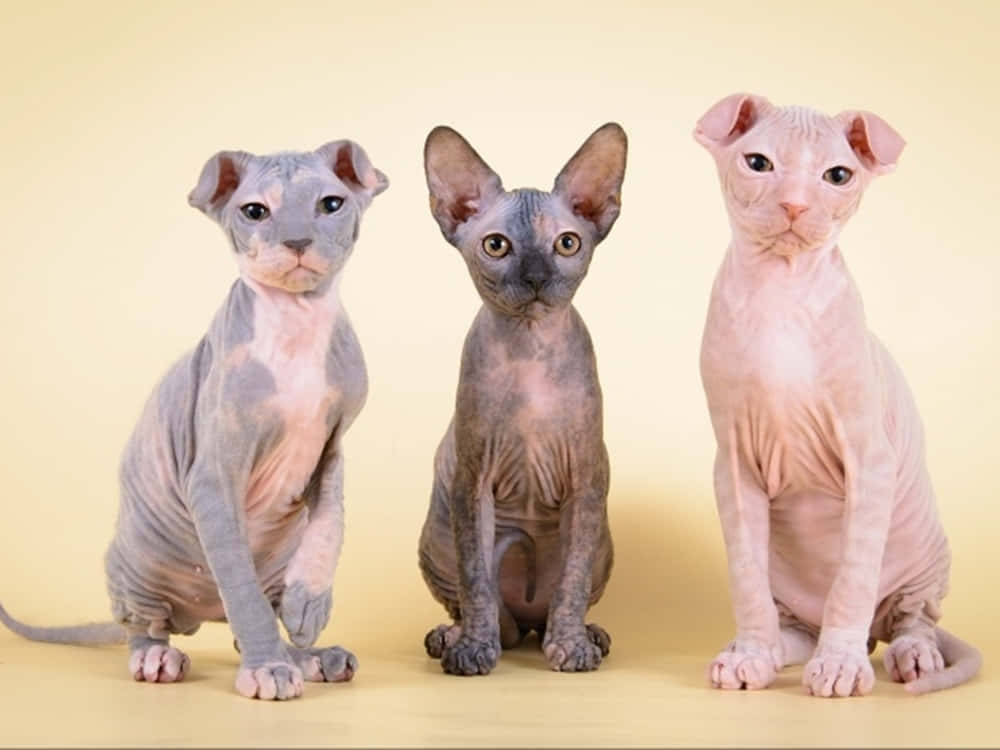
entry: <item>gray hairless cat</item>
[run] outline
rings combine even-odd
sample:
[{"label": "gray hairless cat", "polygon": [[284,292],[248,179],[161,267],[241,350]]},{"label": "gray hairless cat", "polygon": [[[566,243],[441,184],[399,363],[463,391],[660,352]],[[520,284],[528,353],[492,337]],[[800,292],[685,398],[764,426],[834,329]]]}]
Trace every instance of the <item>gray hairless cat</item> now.
[{"label": "gray hairless cat", "polygon": [[558,175],[552,193],[529,189],[504,191],[500,179],[456,131],[442,126],[430,132],[424,150],[431,209],[446,239],[461,252],[483,303],[465,340],[454,418],[437,452],[431,503],[419,545],[420,568],[433,596],[444,605],[455,624],[434,628],[425,639],[426,650],[451,674],[488,674],[495,666],[501,648],[516,645],[531,629],[539,632],[547,661],[557,671],[595,670],[609,650],[610,639],[603,629],[583,622],[587,609],[601,596],[612,568],[612,544],[607,521],[608,459],[602,436],[602,398],[591,339],[571,300],[586,273],[596,245],[605,237],[618,216],[627,149],[625,132],[612,122],[594,132]]},{"label": "gray hairless cat", "polygon": [[[362,213],[388,183],[357,144],[341,139],[310,152],[256,156],[243,152],[220,152],[208,161],[188,201],[220,224],[231,241],[241,273],[201,342],[169,370],[150,398],[125,449],[120,470],[121,500],[116,533],[106,555],[106,575],[115,623],[62,628],[36,628],[15,621],[0,607],[0,620],[23,636],[42,641],[93,644],[129,641],[129,669],[137,681],[172,682],[185,678],[189,658],[167,642],[171,633],[193,634],[203,621],[229,620],[242,659],[235,686],[244,696],[281,700],[301,695],[304,680],[349,681],[358,665],[354,656],[342,648],[311,648],[330,615],[332,582],[343,534],[343,435],[366,401],[367,377],[360,347],[340,300],[339,279],[357,237]],[[282,642],[275,618],[276,610],[294,646]]]}]

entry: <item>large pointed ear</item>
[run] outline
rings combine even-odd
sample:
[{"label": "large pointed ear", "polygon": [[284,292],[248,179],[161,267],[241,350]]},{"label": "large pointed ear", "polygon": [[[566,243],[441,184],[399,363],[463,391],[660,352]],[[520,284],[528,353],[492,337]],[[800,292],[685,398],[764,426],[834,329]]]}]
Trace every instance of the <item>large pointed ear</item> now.
[{"label": "large pointed ear", "polygon": [[224,206],[235,191],[245,175],[247,167],[253,157],[249,153],[241,151],[220,151],[208,160],[204,166],[195,188],[188,194],[188,203],[213,218],[218,219]]},{"label": "large pointed ear", "polygon": [[610,122],[597,129],[570,159],[555,180],[553,192],[565,198],[574,212],[595,226],[598,241],[604,238],[619,215],[620,209],[620,196],[627,156],[627,136],[619,124]]},{"label": "large pointed ear", "polygon": [[884,174],[893,170],[905,145],[905,141],[896,131],[877,115],[864,111],[844,111],[834,118],[843,124],[848,142],[863,165],[870,171],[878,175]]},{"label": "large pointed ear", "polygon": [[390,185],[387,176],[372,165],[364,149],[358,143],[345,139],[328,142],[315,151],[332,171],[353,193],[367,202],[385,190]]},{"label": "large pointed ear", "polygon": [[446,239],[452,242],[459,226],[484,208],[504,191],[499,177],[458,132],[446,126],[437,126],[429,134],[425,142],[424,157],[425,174],[430,194],[430,209]]},{"label": "large pointed ear", "polygon": [[710,150],[728,145],[749,131],[774,106],[763,97],[745,93],[737,93],[729,96],[716,103],[699,119],[693,133],[694,139]]}]

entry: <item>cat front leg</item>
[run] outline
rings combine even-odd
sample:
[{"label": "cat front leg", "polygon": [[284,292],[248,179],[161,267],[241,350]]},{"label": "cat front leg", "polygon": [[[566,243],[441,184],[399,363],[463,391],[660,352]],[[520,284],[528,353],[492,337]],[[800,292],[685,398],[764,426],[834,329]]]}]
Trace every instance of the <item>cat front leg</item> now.
[{"label": "cat front leg", "polygon": [[300,543],[289,564],[284,577],[284,589],[279,609],[280,617],[291,641],[296,647],[305,648],[313,646],[328,621],[332,607],[333,580],[343,541],[344,521],[343,483],[344,479],[344,458],[341,450],[337,447],[323,463],[316,500],[309,508],[309,520]]},{"label": "cat front leg", "polygon": [[469,461],[460,458],[452,489],[451,521],[458,565],[458,588],[461,632],[456,639],[445,639],[441,657],[442,668],[446,673],[460,675],[489,674],[496,665],[501,650],[498,596],[491,572],[495,526],[493,498],[481,488]]},{"label": "cat front leg", "polygon": [[803,685],[810,694],[823,697],[843,697],[868,694],[874,686],[874,674],[867,647],[870,629],[876,606],[881,568],[892,512],[895,486],[896,464],[894,452],[875,420],[857,420],[852,423],[834,418],[835,437],[843,458],[845,475],[845,497],[841,561],[826,598],[818,644],[812,659],[806,665],[803,672]]},{"label": "cat front leg", "polygon": [[587,486],[586,490],[575,495],[565,502],[560,511],[561,573],[550,603],[545,632],[542,643],[543,651],[552,669],[565,672],[591,671],[597,669],[610,647],[610,639],[606,632],[598,626],[584,623],[592,591],[592,575],[595,559],[606,524],[607,468],[606,461],[601,476]]},{"label": "cat front leg", "polygon": [[236,680],[236,690],[246,697],[273,700],[284,700],[300,696],[303,689],[303,676],[282,642],[273,610],[259,583],[244,523],[243,494],[246,484],[220,472],[221,463],[210,450],[201,456],[192,469],[188,502],[193,521],[207,561],[219,590],[226,616],[240,650],[241,664]]},{"label": "cat front leg", "polygon": [[713,687],[725,689],[761,689],[770,685],[785,662],[777,608],[772,597],[768,574],[770,524],[769,513],[769,498],[753,477],[749,467],[738,457],[735,433],[732,428],[727,439],[719,442],[714,471],[714,479],[717,507],[726,547],[732,604],[737,630],[737,636],[710,663],[709,676]]}]

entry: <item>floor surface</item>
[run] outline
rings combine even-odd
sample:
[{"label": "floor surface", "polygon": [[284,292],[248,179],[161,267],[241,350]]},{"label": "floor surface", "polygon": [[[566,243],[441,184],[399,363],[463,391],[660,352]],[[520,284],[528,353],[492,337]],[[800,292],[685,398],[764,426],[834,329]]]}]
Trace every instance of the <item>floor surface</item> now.
[{"label": "floor surface", "polygon": [[459,678],[442,674],[437,664],[422,654],[417,643],[392,643],[388,649],[357,649],[362,667],[352,684],[308,684],[303,698],[282,704],[242,699],[231,689],[238,659],[228,646],[229,635],[224,625],[209,625],[194,637],[176,641],[192,658],[193,666],[187,682],[173,685],[134,684],[126,673],[124,647],[88,648],[31,644],[5,633],[0,636],[0,703],[3,707],[0,742],[4,746],[432,746],[769,746],[997,746],[1000,740],[994,715],[1000,694],[1000,683],[988,665],[975,681],[950,691],[914,698],[889,681],[878,664],[876,692],[861,699],[823,700],[805,696],[799,684],[800,668],[789,668],[767,691],[731,693],[709,689],[703,675],[708,654],[643,653],[643,649],[617,644],[599,672],[573,675],[549,672],[534,639],[504,654],[496,671],[486,678]]}]

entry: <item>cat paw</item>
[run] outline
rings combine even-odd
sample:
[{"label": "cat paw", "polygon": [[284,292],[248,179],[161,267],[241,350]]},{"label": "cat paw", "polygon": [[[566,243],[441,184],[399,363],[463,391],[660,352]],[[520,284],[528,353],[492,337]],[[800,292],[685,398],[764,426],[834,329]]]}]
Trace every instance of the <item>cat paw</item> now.
[{"label": "cat paw", "polygon": [[803,684],[809,694],[820,697],[842,697],[866,695],[873,690],[875,678],[870,660],[864,648],[857,651],[844,648],[831,648],[820,645],[803,670]]},{"label": "cat paw", "polygon": [[442,669],[447,673],[458,675],[488,675],[496,665],[501,647],[498,639],[488,641],[478,640],[462,634],[453,645],[446,645],[441,656]]},{"label": "cat paw", "polygon": [[555,671],[570,672],[592,671],[597,669],[606,653],[600,644],[600,635],[604,636],[609,647],[610,639],[603,630],[594,626],[599,633],[594,631],[589,627],[581,632],[555,636],[544,640],[542,648],[550,667]]},{"label": "cat paw", "polygon": [[235,684],[237,692],[246,697],[264,700],[277,700],[282,701],[301,696],[303,689],[303,674],[299,667],[289,661],[271,661],[257,667],[241,667],[238,671]]},{"label": "cat paw", "polygon": [[714,658],[709,667],[709,677],[712,687],[729,690],[754,690],[766,688],[777,678],[778,663],[771,648],[755,641],[737,639],[732,642]]},{"label": "cat paw", "polygon": [[589,638],[600,650],[602,657],[608,655],[610,651],[611,641],[610,635],[601,627],[593,623],[586,625]]},{"label": "cat paw", "polygon": [[307,648],[313,645],[328,622],[332,606],[332,588],[317,594],[310,593],[303,582],[295,582],[284,589],[279,608],[279,616],[286,629],[289,638],[296,647]]},{"label": "cat paw", "polygon": [[190,661],[186,654],[164,643],[152,643],[148,645],[133,649],[129,654],[128,669],[135,680],[153,683],[169,683],[178,682],[184,679],[190,667]]},{"label": "cat paw", "polygon": [[293,649],[293,656],[302,671],[305,680],[315,682],[343,682],[350,681],[358,670],[359,664],[354,654],[339,646],[324,648]]},{"label": "cat paw", "polygon": [[435,658],[441,658],[446,648],[455,644],[461,635],[461,628],[457,625],[444,625],[442,624],[433,629],[426,634],[424,641],[425,650],[430,657]]},{"label": "cat paw", "polygon": [[907,635],[903,635],[894,639],[886,649],[883,658],[885,669],[894,681],[907,683],[912,682],[926,674],[943,670],[945,666],[944,658],[934,640]]}]

